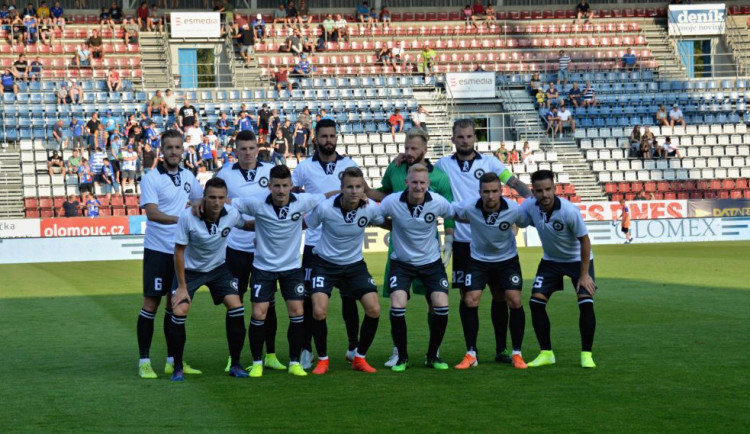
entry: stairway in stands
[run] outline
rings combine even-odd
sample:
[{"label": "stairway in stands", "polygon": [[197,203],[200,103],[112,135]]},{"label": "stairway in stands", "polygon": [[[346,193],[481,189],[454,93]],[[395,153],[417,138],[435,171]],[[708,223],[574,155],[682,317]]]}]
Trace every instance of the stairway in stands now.
[{"label": "stairway in stands", "polygon": [[[570,138],[556,139],[554,146],[550,146],[547,150],[553,150],[557,152],[558,158],[558,162],[562,163],[565,172],[569,175],[570,183],[575,185],[576,193],[584,201],[596,201],[607,200],[605,193],[596,176],[592,171],[591,167],[584,157],[584,155],[579,148],[574,139]],[[547,146],[542,145],[543,149]]]},{"label": "stairway in stands", "polygon": [[421,89],[418,88],[414,89],[414,96],[418,104],[424,107],[429,113],[426,122],[430,139],[430,148],[428,151],[428,157],[435,161],[441,156],[452,153],[453,147],[451,142],[453,117],[450,112],[450,101],[447,100],[446,95],[435,87],[426,87]]},{"label": "stairway in stands", "polygon": [[676,40],[670,38],[668,34],[665,18],[657,18],[655,19],[645,19],[640,22],[641,27],[648,42],[648,47],[652,52],[652,54],[658,63],[659,79],[683,79],[687,77],[686,70],[684,66],[677,56],[676,44]]},{"label": "stairway in stands", "polygon": [[174,87],[169,78],[168,63],[168,43],[163,33],[157,32],[142,32],[140,38],[140,43],[142,60],[143,80],[146,87],[152,89],[164,89]]},{"label": "stairway in stands", "polygon": [[539,116],[534,106],[534,102],[528,91],[525,87],[509,87],[505,88],[498,88],[498,92],[505,112],[510,114],[512,127],[516,130],[517,136],[519,140],[538,140],[545,137],[543,124],[542,126]]},{"label": "stairway in stands", "polygon": [[19,149],[17,144],[9,143],[3,143],[0,147],[0,218],[24,218],[24,213],[23,192],[21,170]]}]

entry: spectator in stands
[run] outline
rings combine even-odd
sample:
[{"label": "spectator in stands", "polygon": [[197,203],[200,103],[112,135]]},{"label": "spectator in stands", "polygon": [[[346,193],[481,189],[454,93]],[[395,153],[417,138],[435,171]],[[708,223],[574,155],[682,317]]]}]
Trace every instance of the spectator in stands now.
[{"label": "spectator in stands", "polygon": [[550,108],[554,105],[555,106],[560,105],[559,97],[559,93],[555,86],[554,82],[550,82],[548,90],[546,92],[547,107]]},{"label": "spectator in stands", "polygon": [[76,53],[73,58],[72,63],[73,66],[77,66],[79,69],[83,67],[87,68],[91,67],[92,58],[92,54],[88,47],[85,43],[81,43],[76,50]]},{"label": "spectator in stands", "polygon": [[598,105],[598,101],[596,97],[596,92],[591,86],[590,81],[587,81],[585,87],[582,92],[583,100],[583,107],[589,107]]},{"label": "spectator in stands", "polygon": [[[560,119],[557,112],[557,107],[552,107],[551,110],[548,110],[545,117],[547,124],[546,134],[550,134],[554,138],[555,134],[561,131],[560,124]],[[560,133],[561,137],[563,135]]]},{"label": "spectator in stands", "polygon": [[52,30],[53,25],[51,18],[46,18],[41,21],[39,27],[39,36],[41,43],[51,47],[53,44],[54,38],[54,34]]},{"label": "spectator in stands", "polygon": [[337,41],[337,37],[338,33],[336,27],[336,21],[334,21],[331,14],[327,14],[325,19],[322,24],[325,40],[334,42]]},{"label": "spectator in stands", "polygon": [[637,64],[637,59],[635,54],[633,54],[632,49],[628,48],[626,52],[622,57],[621,61],[622,67],[628,70],[632,70],[636,68]]},{"label": "spectator in stands", "polygon": [[655,136],[648,126],[646,126],[642,135],[643,138],[646,138],[652,145],[655,141]]},{"label": "spectator in stands", "polygon": [[26,44],[35,44],[38,40],[38,22],[34,15],[26,15],[24,18],[24,24],[26,28]]},{"label": "spectator in stands", "polygon": [[107,109],[105,113],[105,117],[101,120],[107,134],[108,142],[110,138],[120,130],[120,126],[116,118],[115,118],[111,109]]},{"label": "spectator in stands", "polygon": [[65,26],[64,10],[59,1],[56,1],[51,9],[51,16],[53,24],[62,30]]},{"label": "spectator in stands", "polygon": [[299,162],[301,157],[309,154],[307,144],[309,139],[310,133],[310,129],[304,125],[301,121],[298,120],[295,125],[295,128],[293,133],[294,141],[294,151],[297,162]]},{"label": "spectator in stands", "polygon": [[107,149],[106,148],[108,140],[108,136],[107,132],[103,123],[100,123],[97,130],[93,133],[93,144],[95,148]]},{"label": "spectator in stands", "polygon": [[266,35],[266,24],[261,14],[257,14],[255,18],[252,21],[251,26],[255,40],[262,43]]},{"label": "spectator in stands", "polygon": [[235,38],[236,38],[239,43],[240,47],[240,56],[244,59],[246,63],[246,67],[250,67],[251,63],[251,57],[254,51],[255,37],[255,31],[251,28],[249,24],[245,23],[239,30]]},{"label": "spectator in stands", "polygon": [[148,20],[149,24],[148,31],[152,31],[158,28],[159,32],[163,32],[164,20],[159,11],[156,3],[154,3],[151,8],[150,15]]},{"label": "spectator in stands", "polygon": [[287,20],[286,19],[286,11],[283,3],[280,2],[277,9],[275,10],[274,11],[273,16],[273,20],[274,28],[276,23],[286,24]]},{"label": "spectator in stands", "polygon": [[218,161],[215,155],[215,149],[212,149],[210,143],[207,138],[200,141],[198,148],[198,152],[201,156],[202,164],[206,166],[208,170],[212,171],[216,169]]},{"label": "spectator in stands", "polygon": [[414,127],[420,128],[426,132],[428,132],[427,124],[426,123],[429,112],[421,105],[419,105],[416,111],[411,113],[410,117],[412,121]]},{"label": "spectator in stands", "polygon": [[405,59],[405,41],[401,40],[400,42],[391,49],[391,55],[392,63],[394,70],[394,72],[397,71],[397,65],[404,63]]},{"label": "spectator in stands", "polygon": [[36,14],[36,10],[32,2],[28,2],[26,8],[22,11],[21,15],[28,16],[35,16]]},{"label": "spectator in stands", "polygon": [[298,22],[306,26],[312,23],[312,16],[309,11],[309,9],[307,5],[306,0],[300,0],[299,5],[297,9],[298,13]]},{"label": "spectator in stands", "polygon": [[185,136],[189,136],[193,138],[193,143],[201,143],[205,137],[204,132],[201,128],[199,120],[194,120],[192,126],[186,123],[185,132],[184,130]]},{"label": "spectator in stands", "polygon": [[77,169],[78,176],[79,180],[79,188],[82,193],[89,193],[93,192],[93,174],[90,166],[86,158],[82,158],[80,164]]},{"label": "spectator in stands", "polygon": [[138,44],[140,27],[135,21],[133,17],[124,19],[122,27],[124,36],[123,37],[123,43],[128,44],[134,45]]},{"label": "spectator in stands", "polygon": [[530,80],[529,87],[530,95],[534,96],[535,97],[538,92],[539,89],[542,88],[542,80],[541,82],[540,76],[538,72],[534,72],[531,79]]},{"label": "spectator in stands", "polygon": [[638,155],[639,150],[642,137],[641,132],[640,126],[635,125],[629,136],[630,146],[630,156],[634,157]]},{"label": "spectator in stands", "polygon": [[178,115],[178,126],[184,129],[187,126],[191,126],[200,121],[200,116],[199,112],[195,106],[191,105],[189,99],[185,97],[183,105],[179,110]]},{"label": "spectator in stands", "polygon": [[99,17],[100,29],[101,30],[106,26],[110,28],[111,30],[115,31],[115,23],[110,14],[108,9],[106,7],[102,7]]},{"label": "spectator in stands", "polygon": [[12,68],[12,72],[16,79],[21,80],[28,83],[29,79],[28,71],[29,69],[29,65],[25,55],[24,54],[20,54],[17,60],[13,62]]},{"label": "spectator in stands", "polygon": [[63,176],[66,174],[66,169],[64,161],[57,150],[53,150],[51,155],[48,158],[47,166],[48,168],[49,176],[52,177],[54,173],[53,172],[53,168],[58,167],[60,168]]},{"label": "spectator in stands", "polygon": [[420,65],[422,69],[422,73],[426,76],[433,74],[435,66],[437,54],[427,43],[425,43],[420,54],[420,58],[421,60]]},{"label": "spectator in stands", "polygon": [[515,143],[509,154],[508,160],[509,162],[512,166],[518,164],[519,164],[520,160],[519,152],[516,148]]},{"label": "spectator in stands", "polygon": [[461,13],[467,27],[472,21],[473,10],[470,4],[466,4],[462,10]]},{"label": "spectator in stands", "polygon": [[286,165],[286,160],[289,156],[290,145],[287,140],[283,135],[282,130],[278,130],[272,143],[272,147],[273,151],[271,157],[271,163],[278,165]]},{"label": "spectator in stands", "polygon": [[12,45],[19,44],[24,44],[26,39],[26,27],[24,21],[19,15],[13,16],[16,10],[12,10],[10,14],[11,26],[11,32],[9,36],[9,39]]},{"label": "spectator in stands", "polygon": [[86,142],[85,135],[85,128],[83,124],[79,122],[77,118],[73,117],[70,123],[69,128],[71,140],[74,149],[82,149]]},{"label": "spectator in stands", "polygon": [[389,10],[385,4],[384,3],[381,7],[378,18],[379,18],[379,21],[383,24],[383,28],[391,24],[391,14]]},{"label": "spectator in stands", "polygon": [[235,120],[234,124],[236,131],[253,131],[252,120],[244,110],[239,113],[239,117]]},{"label": "spectator in stands", "polygon": [[153,147],[147,141],[140,150],[139,154],[139,158],[141,162],[142,168],[142,174],[145,175],[155,168],[158,161],[156,152],[151,148]]},{"label": "spectator in stands", "polygon": [[135,150],[134,146],[132,144],[128,144],[125,150],[122,154],[122,162],[121,166],[122,170],[122,186],[124,193],[135,193],[135,182],[136,176],[138,155]]},{"label": "spectator in stands", "polygon": [[191,171],[195,176],[198,172],[198,169],[202,160],[201,159],[196,150],[194,145],[190,145],[184,158],[184,162],[185,168]]},{"label": "spectator in stands", "polygon": [[149,9],[148,5],[146,1],[141,1],[140,5],[136,11],[137,23],[140,29],[145,31],[149,30]]},{"label": "spectator in stands", "polygon": [[119,72],[115,69],[111,69],[108,73],[106,82],[110,93],[117,92],[122,90],[122,81],[120,77]]},{"label": "spectator in stands", "polygon": [[655,118],[657,126],[670,126],[668,113],[665,108],[664,104],[659,104],[659,108],[655,114]]},{"label": "spectator in stands", "polygon": [[663,143],[661,148],[660,157],[664,158],[671,157],[675,157],[682,159],[683,155],[676,145],[671,142],[671,137],[667,136],[664,143]]},{"label": "spectator in stands", "polygon": [[[90,150],[94,150],[94,136],[99,129],[101,123],[98,117],[98,113],[94,112],[90,120],[86,124],[86,132],[88,137],[89,146]],[[92,164],[94,163],[92,160]]]},{"label": "spectator in stands", "polygon": [[288,79],[288,75],[291,69],[285,68],[276,68],[273,74],[273,83],[279,93],[285,87],[290,93],[292,90],[292,83]]},{"label": "spectator in stands", "polygon": [[562,138],[564,130],[567,124],[570,128],[572,133],[575,133],[576,124],[571,112],[567,110],[565,104],[561,104],[559,113],[558,111],[559,123],[559,128],[560,138]]},{"label": "spectator in stands", "polygon": [[573,24],[578,24],[581,19],[585,19],[585,24],[590,23],[593,18],[593,12],[588,4],[587,0],[581,0],[579,4],[575,8],[576,19]]},{"label": "spectator in stands", "polygon": [[205,163],[199,166],[199,170],[197,176],[196,174],[196,178],[203,188],[206,184],[212,177],[213,179],[213,174],[208,172],[207,168]]},{"label": "spectator in stands", "polygon": [[402,132],[404,125],[404,120],[401,114],[399,109],[395,109],[394,114],[389,117],[389,123],[393,140],[395,141],[395,136],[396,132]]},{"label": "spectator in stands", "polygon": [[152,117],[153,112],[159,113],[163,116],[167,116],[167,108],[165,100],[162,95],[161,90],[157,90],[151,98],[148,103],[146,108],[146,112],[149,118]]},{"label": "spectator in stands", "polygon": [[358,23],[359,26],[369,23],[369,15],[370,9],[369,5],[367,1],[363,1],[359,6],[358,4],[355,15],[355,19]]},{"label": "spectator in stands", "polygon": [[228,142],[230,129],[231,129],[230,122],[227,116],[227,112],[220,112],[219,117],[215,125],[220,143],[224,146],[226,146]]},{"label": "spectator in stands", "polygon": [[56,149],[66,149],[68,140],[64,133],[63,120],[58,119],[53,127],[52,134]]},{"label": "spectator in stands", "polygon": [[487,7],[485,13],[485,23],[488,29],[493,25],[496,23],[496,12],[494,6],[490,3]]},{"label": "spectator in stands", "polygon": [[258,143],[264,143],[267,141],[270,128],[269,125],[269,121],[272,116],[272,113],[267,103],[263,103],[261,108],[256,114],[258,137]]},{"label": "spectator in stands", "polygon": [[472,12],[471,19],[473,24],[475,28],[478,28],[478,22],[484,20],[486,15],[486,10],[483,5],[481,0],[476,0],[472,8]]},{"label": "spectator in stands", "polygon": [[337,14],[335,23],[336,29],[336,36],[335,40],[338,41],[345,40],[347,43],[349,40],[348,24],[341,14]]},{"label": "spectator in stands", "polygon": [[106,156],[102,148],[96,147],[91,157],[90,167],[93,178],[95,184],[101,181],[99,178],[102,171],[103,161]]},{"label": "spectator in stands", "polygon": [[123,13],[122,8],[118,5],[116,1],[112,1],[109,8],[109,13],[110,17],[115,23],[119,23],[122,22],[123,18]]},{"label": "spectator in stands", "polygon": [[[538,108],[542,109],[546,108],[545,105],[545,99],[546,93],[545,93],[543,88],[541,87],[540,86],[537,90],[536,94],[534,95],[536,102]],[[539,113],[546,113],[546,110],[542,111],[541,109]]]},{"label": "spectator in stands", "polygon": [[50,17],[50,10],[45,0],[42,0],[39,7],[37,8],[36,13],[36,17],[40,19],[41,20],[43,20]]},{"label": "spectator in stands", "polygon": [[104,194],[110,199],[112,194],[119,194],[120,188],[114,169],[111,163],[109,158],[104,158],[103,163],[101,177],[100,177],[103,190]]},{"label": "spectator in stands", "polygon": [[87,39],[86,43],[88,46],[91,53],[92,57],[97,58],[103,58],[103,40],[98,30],[94,29],[91,36]]},{"label": "spectator in stands", "polygon": [[78,149],[73,149],[72,154],[67,160],[66,165],[67,172],[72,173],[77,173],[77,169],[80,164],[81,160],[80,153]]},{"label": "spectator in stands", "polygon": [[289,36],[285,38],[283,42],[279,44],[278,52],[282,53],[286,53],[291,52],[291,49],[293,41],[292,42],[293,35],[289,35]]},{"label": "spectator in stands", "polygon": [[66,105],[68,102],[68,92],[66,84],[64,82],[60,84],[60,87],[55,90],[55,95],[57,99],[57,105],[60,106]]},{"label": "spectator in stands", "polygon": [[564,50],[560,50],[559,53],[558,64],[559,62],[559,68],[557,76],[557,84],[558,86],[562,83],[563,86],[567,85],[569,77],[569,67],[571,62],[571,58]]},{"label": "spectator in stands", "polygon": [[296,76],[308,76],[313,74],[314,70],[310,63],[307,59],[307,55],[303,53],[300,55],[300,59],[296,66],[293,69],[293,74]]},{"label": "spectator in stands", "polygon": [[72,105],[76,103],[81,104],[84,98],[84,91],[75,79],[72,79],[68,90],[68,96]]},{"label": "spectator in stands", "polygon": [[8,5],[7,4],[3,4],[0,8],[0,25],[5,26],[10,24],[11,22],[10,13],[8,9]]},{"label": "spectator in stands", "polygon": [[643,136],[641,140],[639,152],[639,157],[642,159],[649,159],[653,157],[653,152],[652,143],[647,137]]},{"label": "spectator in stands", "polygon": [[63,203],[58,213],[58,216],[67,218],[76,217],[80,217],[80,211],[81,205],[77,198],[74,194],[70,194]]},{"label": "spectator in stands", "polygon": [[287,25],[291,26],[295,26],[297,24],[299,15],[295,5],[294,1],[290,0],[287,4],[286,11],[286,19]]},{"label": "spectator in stands", "polygon": [[509,164],[509,152],[506,147],[506,142],[502,141],[499,148],[496,150],[495,155],[499,160],[505,164]]},{"label": "spectator in stands", "polygon": [[5,68],[3,73],[0,77],[0,95],[3,95],[7,92],[13,92],[17,99],[18,91],[18,86],[15,82],[15,78],[13,73],[12,73],[11,69]]},{"label": "spectator in stands", "polygon": [[29,66],[28,77],[29,81],[37,81],[37,82],[41,81],[42,71],[44,67],[39,57],[37,55],[34,59]]},{"label": "spectator in stands", "polygon": [[311,53],[315,53],[316,49],[317,41],[315,37],[313,36],[304,36],[303,34],[302,38],[303,50],[305,52]]},{"label": "spectator in stands", "polygon": [[85,194],[84,193],[84,197],[85,205],[84,205],[86,212],[86,216],[90,218],[96,218],[100,216],[100,208],[102,205],[100,201],[90,192]]},{"label": "spectator in stands", "polygon": [[674,126],[677,124],[682,126],[686,126],[683,113],[679,108],[678,104],[675,103],[669,113],[670,126]]},{"label": "spectator in stands", "polygon": [[391,58],[392,54],[392,50],[385,42],[382,47],[376,51],[376,62],[381,63],[383,67],[393,63]]},{"label": "spectator in stands", "polygon": [[536,160],[533,154],[533,150],[532,150],[528,141],[525,141],[523,147],[521,154],[521,159],[524,164],[533,164],[537,161]]}]

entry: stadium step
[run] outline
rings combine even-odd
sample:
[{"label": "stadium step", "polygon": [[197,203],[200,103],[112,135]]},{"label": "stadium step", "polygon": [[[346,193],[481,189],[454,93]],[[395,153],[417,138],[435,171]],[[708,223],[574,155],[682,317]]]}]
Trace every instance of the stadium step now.
[{"label": "stadium step", "polygon": [[167,43],[163,34],[155,32],[142,32],[140,42],[142,60],[143,80],[146,88],[163,89],[171,87],[173,82],[167,66],[167,54],[165,50]]},{"label": "stadium step", "polygon": [[24,218],[22,179],[20,147],[16,144],[10,144],[4,143],[0,145],[0,217],[9,218]]}]

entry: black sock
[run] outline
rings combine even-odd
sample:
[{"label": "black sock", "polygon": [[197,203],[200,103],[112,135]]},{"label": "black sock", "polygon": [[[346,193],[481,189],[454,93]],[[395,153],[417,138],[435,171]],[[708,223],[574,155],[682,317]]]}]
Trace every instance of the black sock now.
[{"label": "black sock", "polygon": [[506,350],[507,346],[508,312],[508,307],[506,301],[492,301],[491,308],[491,316],[493,327],[495,333],[496,347],[496,353],[498,354]]},{"label": "black sock", "polygon": [[145,359],[149,358],[150,348],[152,341],[154,326],[155,313],[144,310],[146,309],[141,309],[137,322],[137,335],[140,358]]},{"label": "black sock", "polygon": [[591,352],[593,344],[596,325],[596,320],[594,310],[594,300],[590,297],[586,297],[578,299],[578,304],[580,313],[579,316],[579,326],[582,344],[582,351]]},{"label": "black sock", "polygon": [[275,353],[275,340],[278,326],[276,309],[275,308],[275,303],[273,300],[269,305],[266,316],[265,323],[265,339],[266,353],[271,354]]},{"label": "black sock", "polygon": [[312,301],[311,297],[306,297],[303,304],[304,312],[303,316],[304,320],[303,324],[304,328],[303,329],[302,344],[301,349],[306,350],[312,352],[312,338],[314,325],[313,323],[314,319],[312,315],[313,309]]},{"label": "black sock", "polygon": [[290,362],[298,362],[299,360],[302,344],[305,332],[304,315],[298,315],[300,316],[289,317],[289,326],[287,335],[289,346],[289,350]]},{"label": "black sock", "polygon": [[434,306],[433,310],[435,315],[432,328],[430,331],[430,336],[427,354],[428,359],[436,357],[445,333],[448,321],[449,307],[447,306]]},{"label": "black sock", "polygon": [[521,351],[523,339],[525,331],[525,310],[521,307],[517,309],[510,308],[510,331],[513,351]]},{"label": "black sock", "polygon": [[241,306],[237,308],[228,310],[226,316],[226,332],[230,356],[232,365],[240,365],[240,356],[244,342],[244,338],[246,331],[244,323],[244,307]]},{"label": "black sock", "polygon": [[552,349],[550,337],[550,330],[551,328],[549,318],[546,311],[547,302],[538,298],[532,297],[529,302],[534,330],[538,340],[541,350],[543,351]]},{"label": "black sock", "polygon": [[360,337],[357,349],[358,353],[364,356],[367,352],[373,341],[379,324],[379,317],[375,317],[375,318],[365,315],[361,326]]},{"label": "black sock", "polygon": [[407,327],[405,318],[406,310],[405,308],[390,308],[390,319],[393,339],[399,354],[399,359],[403,361],[408,360],[407,343]]},{"label": "black sock", "polygon": [[265,338],[265,324],[264,320],[258,320],[251,316],[250,325],[248,330],[248,334],[252,357],[254,362],[258,362],[262,361],[263,349],[263,345]]},{"label": "black sock", "polygon": [[479,328],[478,307],[469,307],[462,301],[459,306],[459,309],[467,351],[476,351],[476,345],[478,332]]},{"label": "black sock", "polygon": [[167,346],[167,357],[173,357],[173,350],[171,347],[169,336],[169,331],[171,326],[172,312],[168,307],[165,311],[163,325]]},{"label": "black sock", "polygon": [[327,357],[327,334],[328,332],[326,319],[319,320],[313,319],[313,336],[317,352],[319,358],[323,357]]},{"label": "black sock", "polygon": [[[358,347],[359,327],[359,316],[357,302],[353,297],[345,297],[341,296],[342,306],[342,315],[346,328],[348,340],[348,350],[351,351]],[[320,354],[320,349],[318,349],[318,350]]]},{"label": "black sock", "polygon": [[174,367],[175,372],[183,370],[183,355],[186,339],[186,332],[185,328],[186,316],[171,315],[171,320],[168,331],[169,335],[168,342],[171,341],[171,348],[173,349]]}]

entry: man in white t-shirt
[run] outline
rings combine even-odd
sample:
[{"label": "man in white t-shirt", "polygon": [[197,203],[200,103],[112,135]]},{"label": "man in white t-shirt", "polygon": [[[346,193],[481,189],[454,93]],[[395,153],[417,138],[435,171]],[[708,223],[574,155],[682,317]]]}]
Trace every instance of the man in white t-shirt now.
[{"label": "man in white t-shirt", "polygon": [[575,133],[575,121],[573,117],[571,112],[567,110],[566,105],[562,104],[558,113],[560,137],[562,137],[563,131],[566,125],[566,124],[570,126],[571,132]]},{"label": "man in white t-shirt", "polygon": [[683,113],[679,108],[677,104],[674,104],[672,109],[670,110],[669,114],[670,126],[674,127],[676,123],[677,124],[682,126],[686,126]]},{"label": "man in white t-shirt", "polygon": [[419,105],[416,112],[413,112],[410,117],[413,123],[414,127],[420,128],[426,132],[429,131],[426,124],[427,116],[430,113],[421,105]]},{"label": "man in white t-shirt", "polygon": [[347,21],[343,18],[341,14],[337,14],[336,17],[335,26],[337,34],[337,41],[345,40],[348,42],[349,38]]},{"label": "man in white t-shirt", "polygon": [[176,97],[171,89],[167,89],[165,95],[163,99],[167,109],[167,113],[176,114],[177,112],[177,108]]},{"label": "man in white t-shirt", "polygon": [[132,145],[128,145],[125,151],[122,152],[121,173],[123,185],[123,191],[128,192],[128,184],[134,191],[136,171],[136,167],[138,156],[134,150]]},{"label": "man in white t-shirt", "polygon": [[191,137],[191,144],[200,144],[203,140],[204,135],[202,130],[198,121],[196,119],[194,126],[186,128],[185,135]]}]

